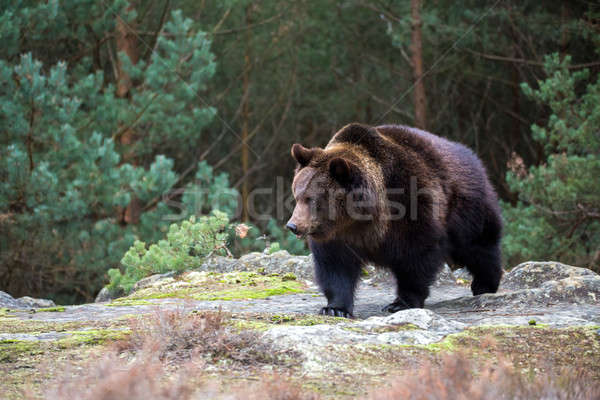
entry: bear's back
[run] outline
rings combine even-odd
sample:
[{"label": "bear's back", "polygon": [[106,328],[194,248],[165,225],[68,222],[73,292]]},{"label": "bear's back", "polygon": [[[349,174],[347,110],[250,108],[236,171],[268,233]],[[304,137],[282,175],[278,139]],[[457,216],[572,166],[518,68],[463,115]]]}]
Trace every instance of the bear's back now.
[{"label": "bear's back", "polygon": [[415,151],[423,155],[423,152],[433,152],[437,156],[444,160],[444,164],[452,166],[456,164],[461,164],[468,165],[474,162],[479,163],[477,156],[468,148],[460,143],[454,142],[426,131],[411,127],[400,125],[384,125],[374,128],[384,137],[403,147],[410,147]]},{"label": "bear's back", "polygon": [[399,125],[383,125],[375,128],[380,134],[402,147],[409,147],[422,156],[441,160],[439,164],[447,171],[443,175],[459,187],[454,187],[465,195],[475,195],[484,188],[489,185],[485,168],[476,154],[470,149],[464,145],[416,128]]},{"label": "bear's back", "polygon": [[489,182],[485,168],[480,160],[472,150],[461,144],[419,129],[401,125],[384,125],[373,127],[356,123],[352,123],[339,130],[333,137],[326,148],[345,143],[361,146],[375,160],[382,166],[387,187],[404,187],[408,184],[407,177],[414,176],[429,179],[433,176],[444,188],[448,196],[457,195],[461,197],[474,198],[489,196],[495,199],[495,194]]},{"label": "bear's back", "polygon": [[384,125],[372,127],[356,123],[352,123],[344,127],[334,135],[327,147],[343,143],[347,143],[362,146],[375,159],[381,161],[392,153],[403,150],[413,152],[421,158],[426,158],[430,160],[430,166],[437,169],[449,166],[464,164],[479,163],[478,159],[470,149],[460,144],[419,129],[401,125]]}]

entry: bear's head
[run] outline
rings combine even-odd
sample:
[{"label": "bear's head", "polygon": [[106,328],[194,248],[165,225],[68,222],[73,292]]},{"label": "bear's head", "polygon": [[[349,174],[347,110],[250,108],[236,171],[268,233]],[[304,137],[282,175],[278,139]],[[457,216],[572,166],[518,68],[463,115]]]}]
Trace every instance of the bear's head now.
[{"label": "bear's head", "polygon": [[297,163],[292,189],[296,203],[292,216],[285,226],[298,236],[307,236],[316,241],[325,241],[354,230],[358,224],[372,223],[378,212],[378,203],[377,194],[369,168],[365,168],[365,157],[350,146],[341,144],[322,148],[306,148],[299,144],[294,144],[290,150]]}]

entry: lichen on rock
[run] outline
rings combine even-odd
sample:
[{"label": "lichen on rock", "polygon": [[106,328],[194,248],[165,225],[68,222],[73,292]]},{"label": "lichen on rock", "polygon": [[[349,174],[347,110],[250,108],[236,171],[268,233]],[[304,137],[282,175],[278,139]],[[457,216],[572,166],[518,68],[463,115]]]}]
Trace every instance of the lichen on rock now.
[{"label": "lichen on rock", "polygon": [[164,277],[155,279],[125,298],[130,300],[145,299],[176,298],[184,298],[198,300],[219,300],[258,299],[287,294],[303,292],[307,288],[305,284],[296,280],[292,280],[287,276],[276,273],[264,274],[253,272],[231,272],[221,273],[202,271],[190,271],[175,277]]}]

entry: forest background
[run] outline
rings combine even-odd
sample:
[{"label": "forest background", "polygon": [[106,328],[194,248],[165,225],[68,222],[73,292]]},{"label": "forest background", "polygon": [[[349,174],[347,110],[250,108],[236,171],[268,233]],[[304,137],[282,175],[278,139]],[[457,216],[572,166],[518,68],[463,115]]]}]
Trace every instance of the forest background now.
[{"label": "forest background", "polygon": [[[322,147],[336,130],[352,121],[370,124],[398,123],[420,127],[470,146],[482,159],[502,200],[505,223],[504,264],[508,268],[528,259],[555,260],[600,270],[600,4],[588,1],[435,1],[181,0],[48,0],[0,0],[0,289],[16,296],[50,297],[61,303],[90,301],[109,280],[108,269],[123,269],[122,258],[136,240],[151,244],[166,236],[172,223],[218,210],[225,213],[193,223],[221,229],[228,250],[235,255],[271,247],[306,255],[306,245],[281,229],[289,214],[276,206],[289,200],[294,163],[288,152],[293,142]],[[236,234],[230,222],[245,222],[250,231]]]}]

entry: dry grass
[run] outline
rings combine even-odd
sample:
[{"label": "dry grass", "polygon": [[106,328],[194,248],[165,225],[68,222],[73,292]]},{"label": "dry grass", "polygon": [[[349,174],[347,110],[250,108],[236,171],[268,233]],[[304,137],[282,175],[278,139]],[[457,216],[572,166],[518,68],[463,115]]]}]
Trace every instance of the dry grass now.
[{"label": "dry grass", "polygon": [[396,399],[419,400],[496,400],[500,399],[521,400],[537,399],[568,400],[591,400],[600,398],[600,386],[578,370],[562,370],[554,373],[550,372],[533,376],[527,375],[515,369],[512,362],[504,360],[500,354],[494,362],[489,361],[481,367],[462,354],[446,354],[439,365],[430,362],[420,369],[391,381],[390,387],[372,392],[369,400],[389,400]]},{"label": "dry grass", "polygon": [[279,352],[271,344],[260,340],[259,333],[252,331],[245,331],[239,332],[231,330],[225,323],[226,316],[220,312],[190,312],[186,307],[172,311],[162,311],[156,310],[151,318],[141,318],[133,320],[131,326],[131,333],[128,338],[117,343],[117,352],[130,352],[135,354],[147,348],[153,348],[152,354],[162,362],[173,363],[180,363],[195,358],[202,357],[208,361],[227,360],[242,365],[271,364],[282,364],[285,357],[294,356],[288,352]]},{"label": "dry grass", "polygon": [[[306,395],[288,380],[279,376],[267,377],[259,383],[237,388],[233,387],[224,393],[222,389],[204,382],[206,367],[218,365],[227,371],[265,365],[284,365],[284,358],[294,356],[291,352],[280,353],[269,343],[260,340],[259,333],[248,331],[239,332],[229,328],[224,314],[220,312],[191,312],[186,307],[172,311],[156,310],[151,317],[141,317],[131,321],[131,335],[108,348],[104,359],[91,361],[83,370],[66,370],[54,385],[44,393],[43,398],[53,400],[71,399],[92,400],[158,400],[229,399],[306,400],[315,398]],[[28,398],[35,398],[34,394],[29,394]]]},{"label": "dry grass", "polygon": [[115,355],[111,354],[98,362],[91,364],[84,374],[66,374],[44,395],[44,399],[53,400],[75,399],[88,400],[148,400],[152,399],[161,400],[190,399],[193,392],[192,388],[187,381],[180,376],[167,380],[163,365],[154,359],[141,358],[129,364]]},{"label": "dry grass", "polygon": [[292,382],[289,378],[278,375],[266,376],[257,384],[246,387],[239,387],[230,394],[225,396],[226,399],[235,400],[319,400],[319,395],[305,391],[298,385]]},{"label": "dry grass", "polygon": [[[62,379],[44,398],[54,400],[74,398],[84,400],[177,400],[221,399],[226,400],[317,400],[320,396],[303,390],[289,379],[280,375],[265,376],[256,384],[226,388],[208,385],[200,379],[203,370],[195,363],[184,364],[176,373],[167,373],[164,364],[155,357],[147,358],[141,357],[129,362],[113,353],[99,362],[92,364],[85,374]],[[501,399],[520,400],[538,399],[567,400],[588,400],[600,398],[600,388],[591,381],[575,372],[560,371],[560,373],[539,375],[533,378],[525,375],[515,369],[509,361],[490,362],[480,367],[463,355],[450,354],[445,356],[439,365],[432,362],[419,369],[391,381],[391,386],[371,392],[370,400],[394,400],[398,399],[421,400],[497,400]],[[153,354],[156,350],[151,348],[140,351],[144,355]]]},{"label": "dry grass", "polygon": [[62,380],[44,395],[44,399],[51,400],[75,399],[82,400],[199,400],[210,399],[233,400],[318,400],[317,395],[303,392],[299,386],[292,383],[289,379],[276,375],[264,378],[261,382],[243,387],[239,386],[226,389],[202,382],[194,381],[194,377],[200,376],[203,372],[194,365],[187,365],[175,374],[168,374],[163,364],[154,360],[141,359],[127,365],[123,365],[123,360],[114,356],[110,356],[95,364],[89,369],[85,375]]}]

